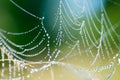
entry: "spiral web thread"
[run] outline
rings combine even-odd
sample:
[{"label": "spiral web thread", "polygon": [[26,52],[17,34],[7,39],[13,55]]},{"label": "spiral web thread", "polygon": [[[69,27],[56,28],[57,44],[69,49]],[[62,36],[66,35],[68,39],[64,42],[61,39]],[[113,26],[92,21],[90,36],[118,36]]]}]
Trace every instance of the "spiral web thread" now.
[{"label": "spiral web thread", "polygon": [[[87,77],[91,80],[95,80],[93,76],[89,73],[92,72],[103,72],[101,71],[112,69],[111,71],[104,80],[108,80],[112,77],[116,70],[114,66],[115,66],[115,62],[117,59],[119,63],[119,59],[120,48],[119,43],[119,36],[120,36],[115,30],[118,26],[119,25],[114,25],[111,23],[106,11],[102,0],[99,0],[100,4],[100,8],[101,10],[99,16],[96,12],[90,0],[79,1],[75,2],[70,0],[59,0],[59,4],[57,14],[56,12],[55,22],[53,26],[53,31],[56,27],[58,29],[57,34],[55,40],[52,42],[55,44],[55,48],[52,52],[51,50],[50,43],[50,36],[46,29],[44,25],[44,17],[40,18],[40,17],[35,15],[28,11],[23,8],[14,1],[13,0],[9,0],[13,5],[22,11],[31,16],[37,19],[42,23],[40,24],[39,24],[35,27],[34,28],[27,31],[18,33],[10,32],[0,29],[0,35],[1,55],[1,66],[2,64],[1,80],[6,78],[5,71],[5,61],[7,61],[9,65],[8,64],[9,71],[8,75],[9,75],[8,79],[10,80],[13,79],[18,80],[16,79],[24,80],[25,78],[29,78],[35,73],[43,71],[49,69],[47,68],[51,69],[51,79],[54,80],[54,74],[51,68],[52,65],[60,65],[70,70],[81,79],[84,79],[80,77],[79,76],[82,71],[87,73],[85,74],[90,76]],[[92,58],[88,63],[90,66],[94,66],[97,62],[102,63],[100,62],[106,59],[104,58],[106,58],[111,62],[106,65],[101,66],[88,69],[80,68],[75,65],[68,63],[61,62],[68,58],[71,58],[78,55],[81,56],[85,55],[84,56]],[[17,36],[26,35],[30,33],[32,33],[37,30],[39,30],[39,31],[35,37],[29,42],[23,45],[19,45],[12,41],[4,35],[8,35]],[[19,56],[21,56],[29,58],[34,58],[37,56],[39,56],[45,52],[46,50],[48,55],[44,56],[43,60],[37,61],[36,62],[25,59]],[[26,52],[31,52],[39,48],[42,44],[46,44],[45,45],[42,49],[37,52],[33,54],[26,54]],[[64,52],[61,48],[64,44],[68,47],[68,51]],[[34,44],[39,37],[39,36],[43,36],[39,43],[35,44]],[[75,11],[71,5],[71,1],[72,2],[76,4],[76,6]],[[17,51],[10,46],[11,45],[21,50],[22,51]],[[34,68],[33,69],[34,65],[44,65],[38,68]],[[116,3],[111,0],[107,0],[109,1],[118,6],[120,5]],[[24,71],[28,71],[29,73],[28,75],[24,75]],[[78,53],[74,53],[74,49],[75,50],[77,49]],[[65,55],[61,57],[58,56],[61,55]],[[35,46],[30,46],[33,44]],[[79,36],[77,35],[75,34],[79,34]],[[5,56],[7,56],[7,60],[6,58]]]}]

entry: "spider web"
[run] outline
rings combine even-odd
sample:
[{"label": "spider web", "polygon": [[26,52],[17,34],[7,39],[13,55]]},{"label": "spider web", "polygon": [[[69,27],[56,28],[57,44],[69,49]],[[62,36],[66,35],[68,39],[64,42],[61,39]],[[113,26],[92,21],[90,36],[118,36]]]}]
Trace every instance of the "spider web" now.
[{"label": "spider web", "polygon": [[[1,79],[6,79],[6,72],[5,66],[7,66],[5,62],[6,61],[8,62],[8,66],[9,70],[7,73],[8,77],[7,78],[10,79],[21,80],[33,78],[35,73],[36,75],[38,72],[41,76],[34,79],[42,79],[42,75],[49,69],[50,73],[51,80],[56,80],[55,77],[55,73],[56,73],[52,66],[58,66],[64,72],[60,74],[62,80],[66,78],[62,75],[70,76],[69,75],[65,75],[70,72],[72,76],[78,77],[72,79],[85,79],[96,80],[96,76],[92,74],[95,73],[100,74],[104,74],[104,71],[108,70],[105,75],[106,76],[100,77],[97,79],[108,80],[112,77],[116,70],[115,65],[117,60],[118,63],[119,61],[120,45],[119,46],[120,40],[120,36],[117,32],[116,30],[119,26],[119,22],[114,25],[111,22],[109,18],[106,10],[104,6],[104,2],[103,0],[99,0],[98,3],[99,7],[95,8],[93,3],[89,0],[59,0],[59,5],[56,14],[54,23],[51,30],[56,31],[56,36],[53,42],[51,42],[51,36],[48,32],[44,25],[44,17],[41,18],[28,11],[19,5],[14,1],[13,0],[9,0],[13,5],[25,13],[35,18],[40,21],[40,24],[27,31],[18,33],[13,32],[9,32],[2,29],[0,29],[0,34],[1,56],[1,69],[2,67]],[[36,35],[32,40],[25,44],[18,44],[6,37],[6,35],[11,36],[21,36],[28,35],[35,32],[38,31]],[[119,4],[110,0],[107,0],[114,4],[118,6],[119,6]],[[33,60],[37,58],[37,57],[41,57],[40,58],[39,60]],[[53,44],[55,48],[51,48],[51,44]],[[97,14],[97,12],[98,8],[100,10]],[[29,73],[26,76],[25,72]],[[104,61],[106,62],[107,59],[107,63],[102,62]],[[75,60],[78,63],[74,63]]]}]

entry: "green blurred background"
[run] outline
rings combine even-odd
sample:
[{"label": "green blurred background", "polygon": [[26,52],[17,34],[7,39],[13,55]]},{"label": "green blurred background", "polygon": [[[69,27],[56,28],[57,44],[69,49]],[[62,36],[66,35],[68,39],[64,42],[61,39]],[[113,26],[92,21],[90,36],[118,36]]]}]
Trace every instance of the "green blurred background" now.
[{"label": "green blurred background", "polygon": [[[29,30],[33,28],[42,22],[33,17],[27,14],[16,7],[11,3],[10,4],[9,0],[0,0],[0,28],[6,30],[6,31],[15,32],[23,32]],[[45,27],[48,32],[51,36],[51,43],[55,37],[54,36],[55,32],[51,30],[55,19],[54,15],[55,16],[58,8],[59,0],[16,0],[15,2],[17,3],[25,9],[30,12],[40,17],[45,17],[44,22]],[[119,25],[120,19],[120,0],[112,0],[117,3],[110,2],[109,0],[106,0],[106,2],[105,7],[111,22],[113,25],[118,24],[116,30],[117,33],[120,34],[120,23]],[[35,31],[35,32],[30,34],[26,36],[20,36],[16,37],[14,36],[10,36],[6,35],[9,39],[18,44],[24,44],[28,42],[28,41],[33,39],[33,38],[37,33],[39,31]],[[119,67],[117,67],[118,72],[117,70],[115,77],[114,77],[110,80],[119,80]],[[59,69],[53,68],[56,69],[56,73],[56,74],[60,74],[60,68],[57,68]],[[52,77],[48,75],[49,74],[45,72],[45,75],[46,73],[48,77]],[[77,64],[77,62],[73,61],[71,62]],[[50,80],[45,78],[47,77],[44,76],[45,80]],[[68,80],[68,77],[64,78],[67,80]],[[70,80],[75,80],[74,78]],[[47,54],[43,54],[43,56],[45,55]],[[68,74],[68,72],[65,73]],[[38,76],[38,74],[35,75]],[[52,47],[55,45],[51,46]],[[33,78],[35,78],[34,76]],[[40,38],[41,40],[41,37]],[[37,42],[36,43],[37,45]],[[44,47],[44,44],[43,45]],[[38,58],[39,60],[39,57]],[[104,72],[103,73],[104,75]]]}]

